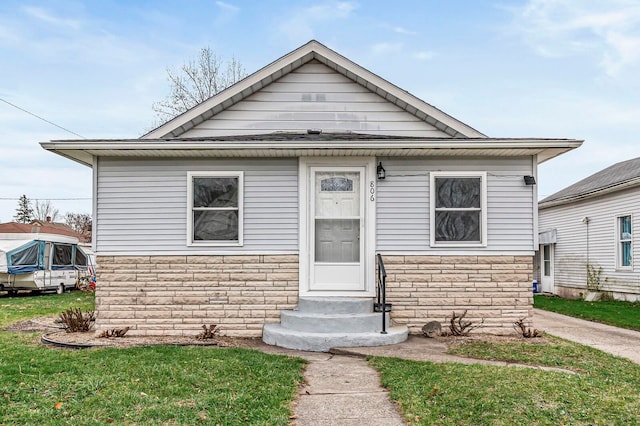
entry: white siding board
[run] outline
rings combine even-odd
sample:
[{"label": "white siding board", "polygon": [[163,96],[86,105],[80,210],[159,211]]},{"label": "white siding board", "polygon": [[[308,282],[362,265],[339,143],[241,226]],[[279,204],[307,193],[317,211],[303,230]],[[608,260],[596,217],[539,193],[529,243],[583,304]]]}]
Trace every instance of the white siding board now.
[{"label": "white siding board", "polygon": [[[595,269],[602,268],[602,280],[607,279],[603,286],[603,290],[640,295],[640,229],[640,188],[635,188],[588,200],[539,210],[539,231],[556,228],[557,232],[557,242],[554,247],[555,286],[586,289],[587,277],[586,271],[587,259],[587,227],[588,229],[588,261]],[[633,250],[632,268],[628,270],[616,269],[616,217],[632,214]],[[581,221],[585,217],[590,217],[588,226]]]},{"label": "white siding board", "polygon": [[465,248],[447,249],[429,247],[429,173],[436,171],[487,171],[487,216],[488,238],[487,247],[481,250],[488,252],[533,251],[533,219],[534,197],[532,188],[524,185],[522,176],[533,174],[531,157],[522,157],[498,159],[474,158],[379,158],[386,170],[387,178],[377,183],[377,250],[398,252],[407,251],[448,251],[464,254]]},{"label": "white siding board", "polygon": [[[297,158],[279,159],[208,160],[202,159],[128,160],[104,158],[100,162],[98,178],[97,228],[96,245],[98,252],[139,251],[170,252],[183,251],[238,251],[295,251],[298,247],[298,207]],[[209,170],[244,171],[244,247],[186,247],[187,210],[187,171],[204,171]]]},{"label": "white siding board", "polygon": [[401,136],[451,137],[443,131],[426,122],[359,84],[321,64],[314,63],[305,65],[277,80],[184,133],[182,137],[198,137],[270,133],[276,131],[300,132],[312,128],[335,131],[352,131]]}]

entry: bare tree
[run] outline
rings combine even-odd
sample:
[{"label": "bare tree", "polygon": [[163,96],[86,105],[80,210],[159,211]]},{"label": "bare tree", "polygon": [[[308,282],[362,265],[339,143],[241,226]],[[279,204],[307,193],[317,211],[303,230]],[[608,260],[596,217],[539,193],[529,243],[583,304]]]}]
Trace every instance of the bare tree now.
[{"label": "bare tree", "polygon": [[60,214],[58,209],[54,207],[49,200],[36,200],[34,204],[34,219],[42,221],[46,221],[49,216],[52,222],[56,222],[56,220],[60,218]]},{"label": "bare tree", "polygon": [[74,231],[82,234],[89,238],[91,237],[92,225],[92,218],[90,214],[82,213],[67,213],[65,216],[65,223],[73,229]]},{"label": "bare tree", "polygon": [[166,99],[154,103],[152,107],[159,122],[163,123],[186,111],[211,97],[245,77],[246,73],[242,64],[233,57],[227,62],[217,55],[208,46],[201,49],[198,58],[184,63],[180,69],[176,70],[167,69],[170,92]]},{"label": "bare tree", "polygon": [[31,206],[31,202],[26,195],[23,194],[18,201],[18,205],[14,219],[16,222],[23,223],[30,223],[33,219],[33,213],[34,215],[33,209]]}]

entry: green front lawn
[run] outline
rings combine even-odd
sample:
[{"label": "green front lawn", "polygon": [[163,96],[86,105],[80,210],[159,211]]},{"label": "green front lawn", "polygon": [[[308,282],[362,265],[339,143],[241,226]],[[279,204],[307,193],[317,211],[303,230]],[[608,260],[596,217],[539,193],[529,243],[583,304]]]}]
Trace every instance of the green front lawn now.
[{"label": "green front lawn", "polygon": [[626,360],[614,357],[594,349],[553,338],[551,344],[521,343],[471,343],[452,349],[451,353],[477,358],[510,361],[566,369],[572,372],[541,371],[534,369],[450,363],[442,364],[410,361],[393,358],[372,358],[369,363],[381,372],[383,386],[389,388],[392,399],[398,402],[410,424],[437,425],[589,425],[601,424],[622,425],[640,424],[640,366]]},{"label": "green front lawn", "polygon": [[72,307],[77,307],[85,311],[94,309],[94,293],[88,292],[73,291],[59,295],[53,294],[34,295],[27,293],[19,293],[17,296],[11,297],[4,295],[0,297],[0,328],[4,328],[8,325],[17,321],[36,317],[49,316],[58,314]]},{"label": "green front lawn", "polygon": [[[112,348],[69,351],[49,348],[39,344],[39,334],[1,331],[0,336],[0,424],[29,424],[48,425],[71,424],[155,424],[288,425],[291,413],[290,404],[296,397],[296,389],[303,379],[304,359],[270,355],[253,350],[200,347],[155,346],[122,349]],[[0,298],[0,324],[4,325],[22,319],[56,313],[76,305],[84,310],[93,308],[93,294],[74,292],[64,295]]]},{"label": "green front lawn", "polygon": [[640,331],[640,302],[607,301],[589,302],[581,300],[573,300],[541,295],[534,295],[534,307],[566,315],[629,329]]}]

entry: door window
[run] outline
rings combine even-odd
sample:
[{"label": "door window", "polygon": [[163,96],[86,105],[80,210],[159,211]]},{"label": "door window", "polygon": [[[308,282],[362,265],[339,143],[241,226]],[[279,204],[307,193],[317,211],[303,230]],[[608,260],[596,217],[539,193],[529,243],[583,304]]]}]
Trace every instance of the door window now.
[{"label": "door window", "polygon": [[317,172],[315,178],[315,262],[349,263],[360,261],[360,202],[359,198],[360,176],[359,172]]},{"label": "door window", "polygon": [[551,253],[550,246],[548,245],[543,245],[543,274],[546,278],[551,276]]}]

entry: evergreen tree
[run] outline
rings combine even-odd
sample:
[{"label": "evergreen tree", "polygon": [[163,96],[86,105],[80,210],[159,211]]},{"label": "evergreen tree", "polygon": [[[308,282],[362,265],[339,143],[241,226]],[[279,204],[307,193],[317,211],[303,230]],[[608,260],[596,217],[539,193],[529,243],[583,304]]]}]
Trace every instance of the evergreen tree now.
[{"label": "evergreen tree", "polygon": [[14,217],[14,221],[21,223],[30,223],[33,219],[33,210],[31,206],[31,202],[24,193],[20,198],[18,202],[18,207],[16,210],[16,214]]}]

